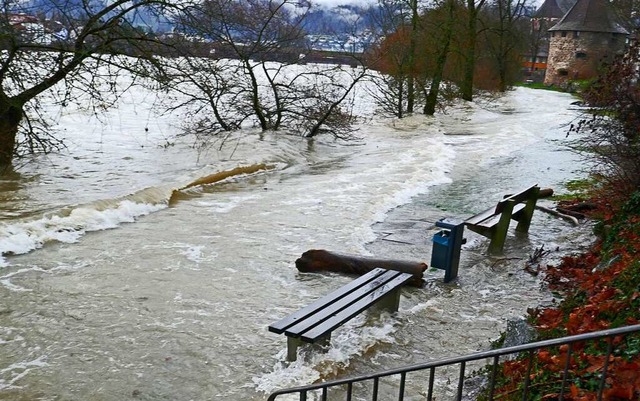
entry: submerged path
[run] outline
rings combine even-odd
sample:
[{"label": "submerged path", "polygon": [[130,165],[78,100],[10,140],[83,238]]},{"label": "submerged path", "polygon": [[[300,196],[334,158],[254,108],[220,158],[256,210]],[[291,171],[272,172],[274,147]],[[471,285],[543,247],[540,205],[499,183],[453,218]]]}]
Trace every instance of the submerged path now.
[{"label": "submerged path", "polygon": [[[487,349],[506,327],[508,321],[524,318],[528,308],[552,302],[553,297],[542,284],[541,276],[535,277],[524,271],[525,261],[541,246],[552,252],[541,263],[556,264],[563,255],[578,253],[587,248],[594,239],[590,222],[584,222],[576,228],[567,222],[536,210],[528,236],[516,238],[512,223],[503,256],[489,256],[486,252],[489,240],[466,229],[465,236],[468,241],[462,248],[458,279],[448,285],[441,282],[445,272],[436,269],[426,272],[427,283],[425,292],[412,294],[408,299],[420,298],[424,301],[408,307],[406,316],[402,316],[395,335],[399,337],[398,343],[406,345],[406,350],[393,349],[395,361],[389,365],[399,366],[466,354]],[[566,147],[565,136],[562,127],[551,131],[541,140],[511,154],[495,158],[484,164],[476,164],[473,158],[465,158],[465,148],[473,149],[473,142],[453,137],[453,141],[459,141],[458,160],[450,174],[452,182],[434,187],[427,193],[414,197],[410,203],[398,207],[388,213],[384,221],[374,225],[377,239],[366,246],[373,256],[386,258],[429,261],[432,246],[431,238],[439,229],[433,225],[439,218],[450,217],[462,220],[493,205],[504,195],[537,183],[543,188],[552,188],[558,193],[566,193],[565,182],[586,176],[584,161]],[[553,200],[541,199],[537,204],[553,207]],[[451,382],[456,383],[456,372],[449,372]]]}]

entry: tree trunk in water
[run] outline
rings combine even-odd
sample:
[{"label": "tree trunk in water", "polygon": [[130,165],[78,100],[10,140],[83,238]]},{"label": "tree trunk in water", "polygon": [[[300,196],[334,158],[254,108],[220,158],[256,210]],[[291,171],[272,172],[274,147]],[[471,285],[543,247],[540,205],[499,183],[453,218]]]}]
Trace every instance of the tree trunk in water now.
[{"label": "tree trunk in water", "polygon": [[251,85],[250,91],[251,97],[251,103],[253,111],[255,115],[258,119],[262,130],[265,131],[271,128],[262,108],[262,105],[260,99],[260,91],[256,76],[252,66],[251,65],[251,59],[244,59],[243,61],[245,70],[250,77]]},{"label": "tree trunk in water", "polygon": [[447,60],[452,34],[452,28],[455,6],[452,0],[450,1],[448,7],[448,18],[445,25],[444,32],[445,35],[441,50],[436,59],[436,66],[428,94],[427,93],[424,109],[423,111],[425,115],[434,116],[441,82],[443,77],[445,65]]},{"label": "tree trunk in water", "polygon": [[23,115],[22,109],[13,105],[0,104],[0,173],[7,167],[11,165],[13,158],[14,150],[16,142],[16,136],[18,131],[18,127]]},{"label": "tree trunk in water", "polygon": [[415,89],[416,81],[415,83],[416,63],[416,41],[418,17],[417,0],[413,0],[411,3],[412,12],[409,51],[409,75],[408,80],[407,103],[407,113],[413,113],[415,101]]},{"label": "tree trunk in water", "polygon": [[428,267],[425,263],[391,260],[384,260],[367,258],[351,255],[345,255],[331,252],[324,250],[308,250],[302,254],[300,258],[295,261],[296,267],[300,272],[318,272],[325,271],[336,272],[354,275],[363,275],[378,267],[412,274],[413,276],[409,283],[415,286],[421,286],[423,283],[423,273]]},{"label": "tree trunk in water", "polygon": [[407,113],[413,113],[414,109],[415,93],[415,78],[410,75],[407,80]]},{"label": "tree trunk in water", "polygon": [[397,117],[399,118],[403,118],[404,114],[404,104],[403,106],[404,100],[404,76],[401,76],[398,80],[398,88],[397,109]]},{"label": "tree trunk in water", "polygon": [[465,49],[464,56],[463,79],[461,86],[461,98],[468,101],[473,101],[473,88],[475,64],[475,51],[477,35],[477,11],[473,0],[468,0],[468,17],[469,19],[467,27],[467,48]]},{"label": "tree trunk in water", "polygon": [[[426,98],[424,109],[423,111],[425,115],[432,116],[435,114],[436,104],[437,106],[437,100],[439,93],[440,86],[444,69],[444,62],[446,62],[446,55],[444,60],[441,66],[439,65],[437,66],[438,70],[434,76],[431,82],[430,88]],[[437,62],[440,63],[440,61]]]}]

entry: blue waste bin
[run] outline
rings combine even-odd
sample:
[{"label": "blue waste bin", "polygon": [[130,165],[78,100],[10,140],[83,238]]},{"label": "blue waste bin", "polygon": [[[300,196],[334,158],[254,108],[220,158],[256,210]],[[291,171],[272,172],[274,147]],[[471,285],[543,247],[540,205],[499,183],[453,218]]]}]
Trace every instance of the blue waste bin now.
[{"label": "blue waste bin", "polygon": [[457,277],[459,264],[461,245],[467,241],[463,238],[464,228],[464,223],[454,219],[448,218],[443,218],[435,223],[436,227],[443,228],[433,236],[432,242],[433,246],[432,250],[430,267],[440,269],[445,271],[444,283],[449,282]]}]

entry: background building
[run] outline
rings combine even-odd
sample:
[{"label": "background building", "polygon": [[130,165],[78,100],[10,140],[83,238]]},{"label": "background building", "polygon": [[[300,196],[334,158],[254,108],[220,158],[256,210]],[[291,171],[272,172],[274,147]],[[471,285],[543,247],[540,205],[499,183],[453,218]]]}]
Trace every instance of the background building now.
[{"label": "background building", "polygon": [[600,67],[625,50],[627,37],[629,33],[619,21],[611,5],[605,0],[578,0],[560,20],[560,21],[549,29],[549,52],[545,77],[544,81],[545,85],[565,85],[570,80],[588,79],[596,76]]}]

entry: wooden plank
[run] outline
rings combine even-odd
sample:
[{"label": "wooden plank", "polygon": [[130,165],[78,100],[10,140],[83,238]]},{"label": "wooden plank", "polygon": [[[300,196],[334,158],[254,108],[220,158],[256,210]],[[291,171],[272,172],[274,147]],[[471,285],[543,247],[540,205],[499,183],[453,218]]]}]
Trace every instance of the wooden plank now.
[{"label": "wooden plank", "polygon": [[304,341],[309,342],[313,342],[330,332],[363,311],[393,290],[399,291],[399,287],[407,281],[411,279],[411,275],[403,273],[386,284],[378,288],[367,296],[354,303],[348,308],[341,311],[312,329],[303,334],[300,338]]},{"label": "wooden plank", "polygon": [[538,184],[535,184],[530,187],[523,190],[515,194],[510,195],[502,200],[500,202],[508,200],[513,200],[517,202],[515,203],[520,203],[524,201],[529,199],[531,195],[536,189],[538,186]]},{"label": "wooden plank", "polygon": [[[535,184],[519,192],[508,196],[498,202],[495,208],[488,209],[465,220],[464,223],[468,225],[479,225],[485,227],[493,227],[499,221],[499,217],[497,215],[501,214],[508,201],[515,201],[517,205],[530,198],[532,194],[537,192],[538,188],[538,184]],[[495,216],[496,220],[492,220]]]},{"label": "wooden plank", "polygon": [[359,277],[353,281],[333,292],[325,296],[305,307],[272,324],[268,327],[269,331],[279,334],[283,333],[287,328],[306,318],[314,313],[318,310],[323,308],[348,294],[354,290],[363,286],[369,283],[385,273],[385,269],[377,268],[364,275]]},{"label": "wooden plank", "polygon": [[355,303],[375,291],[402,274],[407,274],[396,271],[390,270],[379,276],[365,285],[355,289],[349,293],[304,319],[298,321],[296,325],[291,326],[285,330],[285,334],[289,336],[298,337],[307,331],[326,320],[332,316]]},{"label": "wooden plank", "polygon": [[526,207],[522,211],[518,213],[517,218],[518,223],[516,227],[516,232],[526,233],[528,232],[533,215],[540,192],[540,188],[534,187],[530,196],[526,203]]},{"label": "wooden plank", "polygon": [[514,207],[514,211],[512,215],[512,219],[518,221],[523,218],[523,212],[527,205],[523,203],[521,203]]},{"label": "wooden plank", "polygon": [[488,254],[494,254],[501,253],[503,249],[511,219],[513,210],[517,203],[513,200],[507,200],[500,216],[500,219],[492,230],[492,233],[488,249]]},{"label": "wooden plank", "polygon": [[[477,224],[479,226],[488,228],[492,228],[498,224],[501,218],[501,215],[495,215],[488,219],[481,222]],[[517,213],[524,209],[525,208],[525,204],[518,204],[513,207],[513,214]]]},{"label": "wooden plank", "polygon": [[486,210],[485,211],[473,216],[463,222],[466,224],[473,225],[476,225],[486,219],[494,215],[495,215],[495,208],[491,208]]}]

